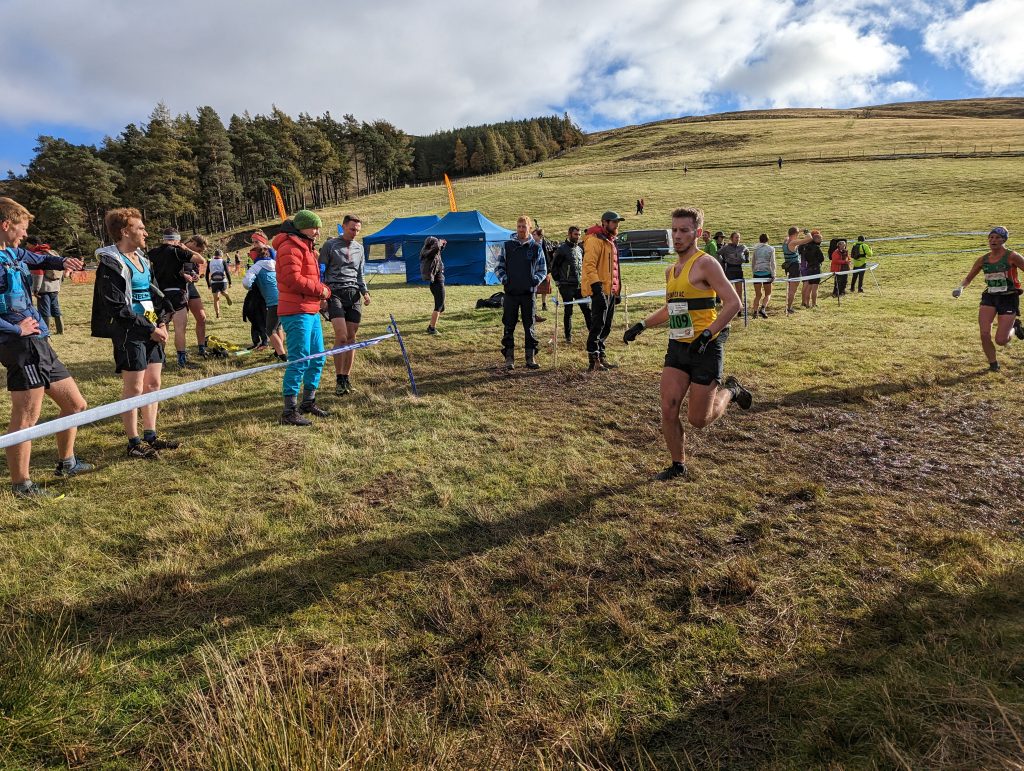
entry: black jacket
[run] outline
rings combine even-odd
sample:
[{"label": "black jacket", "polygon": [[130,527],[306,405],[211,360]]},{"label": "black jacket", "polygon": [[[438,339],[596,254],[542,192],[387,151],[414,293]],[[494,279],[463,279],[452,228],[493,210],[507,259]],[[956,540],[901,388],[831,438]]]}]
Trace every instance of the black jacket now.
[{"label": "black jacket", "polygon": [[444,266],[441,254],[444,248],[440,246],[440,241],[435,237],[428,237],[425,242],[420,253],[420,267],[422,280],[429,283],[444,282]]},{"label": "black jacket", "polygon": [[[148,339],[157,325],[142,315],[136,314],[133,309],[129,270],[121,260],[115,246],[108,246],[96,251],[99,262],[95,280],[90,332],[93,337],[112,338],[116,330],[135,339]],[[165,320],[173,314],[173,308],[155,282],[151,282],[150,291],[155,310],[159,318]],[[143,261],[148,262],[147,258],[139,254]]]},{"label": "black jacket", "polygon": [[[159,286],[169,290],[185,290],[188,283],[181,273],[186,266],[193,270],[192,253],[179,245],[162,244],[148,251],[147,256],[151,263],[153,280]],[[195,273],[198,277],[198,268],[194,268]]]},{"label": "black jacket", "polygon": [[580,243],[574,244],[567,239],[554,250],[549,267],[549,271],[559,286],[580,286],[581,276],[583,251]]}]

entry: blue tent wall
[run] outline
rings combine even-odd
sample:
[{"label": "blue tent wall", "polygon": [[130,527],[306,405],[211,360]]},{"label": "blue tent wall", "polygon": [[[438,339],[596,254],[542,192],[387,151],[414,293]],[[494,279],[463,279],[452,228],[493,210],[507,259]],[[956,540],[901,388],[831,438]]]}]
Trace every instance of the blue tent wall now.
[{"label": "blue tent wall", "polygon": [[483,285],[497,282],[492,273],[488,277],[487,266],[488,251],[492,251],[510,237],[512,231],[495,224],[478,211],[450,212],[434,225],[410,236],[404,241],[402,249],[406,265],[406,277],[408,283],[422,283],[419,267],[419,252],[426,238],[432,236],[444,239],[448,242],[443,254],[445,269],[445,280],[447,284]]},{"label": "blue tent wall", "polygon": [[[372,235],[363,237],[362,242],[367,255],[368,262],[403,260],[401,249],[404,239],[412,234],[436,224],[441,219],[437,214],[413,217],[395,218],[381,230]],[[371,254],[373,245],[385,245],[384,258]],[[339,235],[343,232],[343,226],[339,223],[338,228]],[[395,271],[390,270],[386,272],[401,272],[401,270]]]}]

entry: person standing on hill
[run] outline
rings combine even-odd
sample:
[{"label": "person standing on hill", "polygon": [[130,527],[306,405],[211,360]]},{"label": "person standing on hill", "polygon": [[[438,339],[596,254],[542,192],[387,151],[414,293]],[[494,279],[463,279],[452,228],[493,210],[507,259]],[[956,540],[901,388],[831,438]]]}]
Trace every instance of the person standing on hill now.
[{"label": "person standing on hill", "polygon": [[787,237],[782,245],[783,257],[783,267],[787,280],[787,300],[786,311],[787,315],[792,315],[795,311],[793,306],[796,292],[801,283],[799,280],[801,276],[801,261],[799,250],[801,246],[811,241],[811,237],[808,230],[801,236],[798,228],[794,226],[789,228]]},{"label": "person standing on hill", "polygon": [[[723,414],[733,400],[743,409],[750,409],[753,395],[732,376],[723,380],[725,344],[729,335],[729,323],[741,309],[740,298],[717,261],[695,246],[701,231],[703,212],[700,208],[678,208],[672,214],[672,239],[678,261],[666,270],[666,305],[626,331],[622,340],[628,345],[648,327],[669,322],[669,341],[661,381],[661,398],[662,430],[671,459],[671,465],[655,477],[659,480],[668,480],[689,475],[685,462],[685,434],[680,419],[681,401],[689,394],[687,420],[695,429],[709,426]],[[716,296],[722,299],[722,311],[716,310]]]},{"label": "person standing on hill", "polygon": [[581,283],[583,296],[591,298],[591,319],[587,344],[589,359],[589,371],[601,371],[617,367],[607,359],[605,345],[611,330],[615,307],[620,302],[621,288],[620,269],[616,241],[619,225],[625,219],[613,211],[607,211],[602,215],[601,226],[590,230],[584,240]]},{"label": "person standing on hill", "polygon": [[[538,226],[532,232],[533,237],[540,245],[543,251],[547,265],[550,267],[553,254],[555,248],[552,242],[545,238],[543,229]],[[541,311],[547,312],[546,297],[551,294],[552,286],[550,274],[546,276],[537,289],[537,294],[541,300]],[[541,323],[545,320],[538,316],[535,320],[536,323]]]},{"label": "person standing on hill", "polygon": [[754,250],[751,266],[754,280],[754,314],[763,318],[768,318],[767,309],[771,296],[776,273],[775,248],[768,244],[768,234],[762,233],[759,237],[759,244]]},{"label": "person standing on hill", "polygon": [[[278,312],[279,293],[276,270],[276,252],[265,244],[264,247],[256,250],[255,260],[243,277],[242,284],[245,289],[256,288],[263,300],[265,324],[256,326],[265,331],[267,342],[271,345],[278,360],[285,361],[284,344]],[[254,346],[258,347],[258,343],[254,342]]]},{"label": "person standing on hill", "polygon": [[506,241],[495,268],[495,273],[503,287],[503,328],[502,349],[506,370],[514,370],[515,331],[520,319],[524,328],[526,364],[527,369],[539,369],[536,359],[539,346],[534,329],[536,289],[548,273],[544,252],[540,245],[531,235],[532,219],[525,214],[518,217],[515,237]]},{"label": "person standing on hill", "polygon": [[[54,334],[63,334],[64,329],[59,297],[63,279],[71,273],[62,269],[50,269],[46,270],[33,271],[33,291],[37,299],[37,310],[43,319],[54,326]],[[36,237],[27,237],[26,242],[28,250],[36,254],[55,256],[60,256],[56,251],[52,250],[49,244]]]},{"label": "person standing on hill", "polygon": [[[305,360],[308,356],[325,352],[319,313],[322,303],[332,297],[331,289],[320,280],[320,272],[315,245],[322,223],[318,215],[308,210],[300,210],[284,223],[272,243],[277,255],[277,274],[279,294],[278,313],[286,335],[289,364],[284,373],[282,387],[284,409],[280,421],[283,425],[308,426],[312,423],[305,416],[327,417],[329,413],[316,405],[316,395],[324,362],[323,356]],[[300,386],[302,390],[302,401],[298,401]]]},{"label": "person standing on hill", "polygon": [[[362,222],[356,215],[346,214],[343,219],[341,234],[326,241],[320,249],[319,261],[323,268],[323,281],[331,288],[331,296],[327,303],[328,316],[334,329],[336,346],[355,344],[362,314],[360,298],[363,306],[369,306],[371,299],[363,273],[365,258],[363,247],[356,239],[361,229]],[[336,375],[335,395],[344,395],[352,392],[350,375],[354,360],[355,351],[348,351],[334,356]]]},{"label": "person standing on hill", "polygon": [[983,273],[986,287],[982,294],[978,317],[982,347],[992,372],[1000,369],[997,359],[991,331],[994,321],[997,325],[995,343],[1008,348],[1014,337],[1024,340],[1024,330],[1020,318],[1019,298],[1022,292],[1018,271],[1024,269],[1024,259],[1015,251],[1007,250],[1005,246],[1009,233],[1005,227],[997,226],[992,229],[988,236],[989,251],[977,259],[963,281],[953,291],[954,298],[959,298],[964,290],[979,273]]},{"label": "person standing on hill", "polygon": [[811,238],[809,242],[803,244],[798,250],[801,257],[801,275],[806,278],[802,283],[802,305],[806,308],[817,308],[817,294],[821,279],[819,275],[825,258],[820,245],[823,238],[818,230],[812,230],[810,234]]},{"label": "person standing on hill", "polygon": [[[6,370],[6,386],[10,395],[11,409],[8,433],[30,428],[38,422],[45,393],[58,405],[61,417],[81,412],[87,405],[70,373],[53,351],[46,322],[32,305],[31,269],[82,269],[81,260],[31,252],[19,247],[33,216],[24,206],[3,196],[0,200],[0,361]],[[14,496],[21,498],[52,498],[51,493],[35,484],[30,478],[31,442],[24,442],[5,449]],[[93,466],[78,459],[74,451],[77,429],[73,428],[56,434],[59,460],[55,470],[58,477],[70,477],[93,470]]]},{"label": "person standing on hill", "polygon": [[[572,318],[576,301],[582,299],[581,283],[583,252],[580,242],[580,228],[576,225],[569,227],[566,240],[554,251],[550,271],[558,287],[559,293],[564,305],[563,327],[566,344],[572,344]],[[591,324],[591,307],[585,303],[580,306],[588,332]]]},{"label": "person standing on hill", "polygon": [[[205,261],[200,252],[193,250],[182,244],[180,235],[175,228],[167,228],[161,236],[161,244],[148,252],[147,257],[152,264],[154,282],[159,286],[175,310],[172,320],[178,367],[183,369],[192,367],[187,358],[186,336],[189,310],[197,314],[197,337],[201,344],[201,348],[205,353],[205,312],[200,299],[198,308],[192,309],[191,292],[195,291],[192,285],[198,278],[200,270],[205,267]],[[200,329],[199,322],[200,317],[203,322]]]},{"label": "person standing on hill", "polygon": [[741,242],[741,234],[734,230],[730,236],[729,242],[721,246],[718,255],[723,265],[726,277],[732,282],[742,282],[744,278],[743,265],[750,261],[749,249]]},{"label": "person standing on hill", "polygon": [[869,259],[873,256],[871,247],[866,243],[863,235],[860,235],[851,250],[852,267],[856,272],[852,274],[852,279],[850,283],[850,294],[856,291],[863,293],[863,283]]},{"label": "person standing on hill", "polygon": [[444,266],[442,254],[448,241],[431,236],[425,240],[420,252],[420,267],[422,280],[427,281],[434,301],[434,305],[427,331],[431,335],[438,335],[436,327],[440,316],[445,310],[445,283]]},{"label": "person standing on hill", "polygon": [[842,297],[846,295],[846,286],[851,263],[848,252],[847,243],[846,239],[838,239],[836,247],[830,257],[830,269],[835,275],[834,280],[833,297]]}]

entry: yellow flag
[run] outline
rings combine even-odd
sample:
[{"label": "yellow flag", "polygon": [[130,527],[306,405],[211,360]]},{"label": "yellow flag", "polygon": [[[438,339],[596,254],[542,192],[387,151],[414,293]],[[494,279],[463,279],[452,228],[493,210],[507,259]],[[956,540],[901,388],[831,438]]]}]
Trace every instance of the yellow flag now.
[{"label": "yellow flag", "polygon": [[449,201],[450,211],[453,212],[458,212],[454,191],[450,180],[447,174],[444,174],[444,181],[447,189]]},{"label": "yellow flag", "polygon": [[277,208],[282,221],[286,220],[287,216],[285,207],[282,196],[276,185],[271,184],[270,186],[274,195]]}]

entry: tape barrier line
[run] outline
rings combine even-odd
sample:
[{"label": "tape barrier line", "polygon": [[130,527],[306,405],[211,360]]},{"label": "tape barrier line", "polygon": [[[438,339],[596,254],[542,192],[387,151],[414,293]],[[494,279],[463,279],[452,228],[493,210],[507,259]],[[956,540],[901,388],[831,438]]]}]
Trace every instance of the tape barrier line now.
[{"label": "tape barrier line", "polygon": [[[793,279],[783,278],[768,279],[762,278],[740,279],[729,280],[733,284],[786,283],[796,283],[816,278],[825,278],[840,275],[849,275],[862,272],[873,271],[879,267],[879,263],[868,263],[867,267],[854,269],[847,271],[822,273]],[[642,292],[624,295],[622,299],[647,298],[665,297],[665,290],[649,290]],[[564,305],[581,305],[590,303],[592,298],[584,298],[580,300],[571,301],[560,303]]]},{"label": "tape barrier line", "polygon": [[223,374],[181,384],[89,409],[82,412],[45,422],[32,427],[0,436],[0,449],[5,448],[119,415],[127,411],[192,393],[239,379],[285,367],[291,364],[329,356],[374,345],[395,336],[394,332],[374,338],[339,347],[292,361],[274,363]]}]

